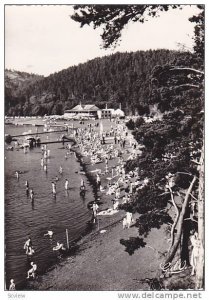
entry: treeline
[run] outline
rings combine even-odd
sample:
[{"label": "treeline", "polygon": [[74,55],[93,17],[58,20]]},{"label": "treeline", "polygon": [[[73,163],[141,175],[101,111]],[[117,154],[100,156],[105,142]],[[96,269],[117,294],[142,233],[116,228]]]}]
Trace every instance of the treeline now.
[{"label": "treeline", "polygon": [[158,50],[140,51],[128,53],[118,53],[100,58],[96,58],[86,63],[71,67],[46,77],[17,72],[18,76],[14,79],[11,75],[12,71],[6,70],[5,77],[5,115],[33,115],[56,114],[62,114],[66,109],[70,109],[81,101],[84,103],[93,103],[102,109],[107,103],[109,107],[117,108],[120,102],[123,110],[128,114],[134,114],[137,112],[141,114],[148,112],[148,105],[150,101],[151,87],[150,77],[155,66],[162,66],[168,64],[178,64],[181,60],[185,62],[191,54],[167,50]]}]

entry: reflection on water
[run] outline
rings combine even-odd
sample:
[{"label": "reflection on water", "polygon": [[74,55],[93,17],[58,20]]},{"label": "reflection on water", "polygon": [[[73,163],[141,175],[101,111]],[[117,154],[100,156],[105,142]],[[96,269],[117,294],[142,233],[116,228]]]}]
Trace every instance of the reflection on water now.
[{"label": "reflection on water", "polygon": [[[70,155],[68,159],[65,158],[66,151],[61,144],[49,144],[47,149],[50,149],[50,158],[47,163],[47,174],[41,166],[41,160],[42,154],[40,148],[35,148],[26,153],[22,149],[11,151],[5,151],[5,248],[6,257],[5,262],[6,280],[7,288],[10,279],[13,278],[17,285],[21,286],[25,282],[31,259],[28,260],[23,247],[28,236],[30,236],[35,250],[35,254],[32,259],[38,265],[38,272],[42,273],[51,265],[56,262],[58,258],[56,253],[52,249],[56,244],[57,241],[62,242],[66,245],[66,229],[68,229],[70,242],[80,237],[85,232],[88,220],[91,218],[91,214],[87,208],[87,203],[93,200],[93,194],[91,188],[86,180],[87,191],[85,195],[80,196],[80,186],[81,176],[79,173],[80,166],[73,155]],[[13,134],[19,134],[26,130],[22,127],[6,126],[6,133]],[[34,200],[33,202],[27,194],[25,184],[27,179],[29,183],[29,188],[32,188],[34,192]],[[59,179],[56,183],[57,195],[53,197],[51,183],[57,175]],[[48,133],[48,140],[56,140],[60,134],[52,133]],[[52,239],[44,235],[48,230],[52,230],[54,234]],[[64,187],[65,179],[69,179],[69,190],[66,192]],[[16,170],[20,171],[19,181],[15,176]],[[63,174],[59,175],[59,168],[61,165],[63,169]]]}]

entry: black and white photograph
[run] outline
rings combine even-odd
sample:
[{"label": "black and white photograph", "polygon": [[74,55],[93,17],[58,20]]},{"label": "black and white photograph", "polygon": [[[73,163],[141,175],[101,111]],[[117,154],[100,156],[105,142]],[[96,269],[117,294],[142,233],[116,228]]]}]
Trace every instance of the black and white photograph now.
[{"label": "black and white photograph", "polygon": [[[30,1],[24,3],[13,1],[0,6],[4,13],[4,63],[1,67],[3,82],[3,138],[4,187],[2,237],[5,300],[29,292],[37,299],[36,291],[58,292],[114,292],[112,299],[127,298],[164,298],[184,292],[183,298],[204,298],[206,288],[205,267],[205,84],[205,4],[157,3],[113,3],[42,3]],[[67,299],[79,299],[69,293]]]}]

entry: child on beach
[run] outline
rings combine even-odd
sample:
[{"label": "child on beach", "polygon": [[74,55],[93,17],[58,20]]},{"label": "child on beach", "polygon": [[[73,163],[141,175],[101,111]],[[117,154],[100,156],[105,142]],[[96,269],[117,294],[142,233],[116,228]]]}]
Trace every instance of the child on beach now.
[{"label": "child on beach", "polygon": [[15,282],[14,284],[14,279],[11,279],[10,282],[9,291],[15,291],[16,289]]}]

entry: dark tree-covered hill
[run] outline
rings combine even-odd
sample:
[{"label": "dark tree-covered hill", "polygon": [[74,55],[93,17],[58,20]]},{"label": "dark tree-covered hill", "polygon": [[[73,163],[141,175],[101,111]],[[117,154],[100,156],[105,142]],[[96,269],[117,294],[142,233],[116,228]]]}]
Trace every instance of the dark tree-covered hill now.
[{"label": "dark tree-covered hill", "polygon": [[175,64],[181,60],[185,62],[191,54],[167,50],[158,50],[140,51],[128,53],[118,53],[100,58],[96,58],[78,66],[74,66],[51,75],[47,77],[43,77],[20,72],[14,72],[6,70],[5,77],[5,115],[33,115],[56,114],[63,114],[65,109],[70,109],[81,101],[84,103],[91,103],[95,104],[101,108],[106,106],[106,102],[109,107],[117,108],[121,102],[122,109],[128,114],[137,112],[142,113],[147,110],[147,105],[149,104],[150,92],[150,77],[154,67],[169,64]]},{"label": "dark tree-covered hill", "polygon": [[33,74],[29,74],[29,73],[11,70],[6,69],[5,72],[5,112],[6,114],[10,113],[11,114],[16,113],[20,114],[22,107],[25,103],[26,96],[25,91],[30,84],[35,84],[43,78],[44,77],[39,75]]}]

